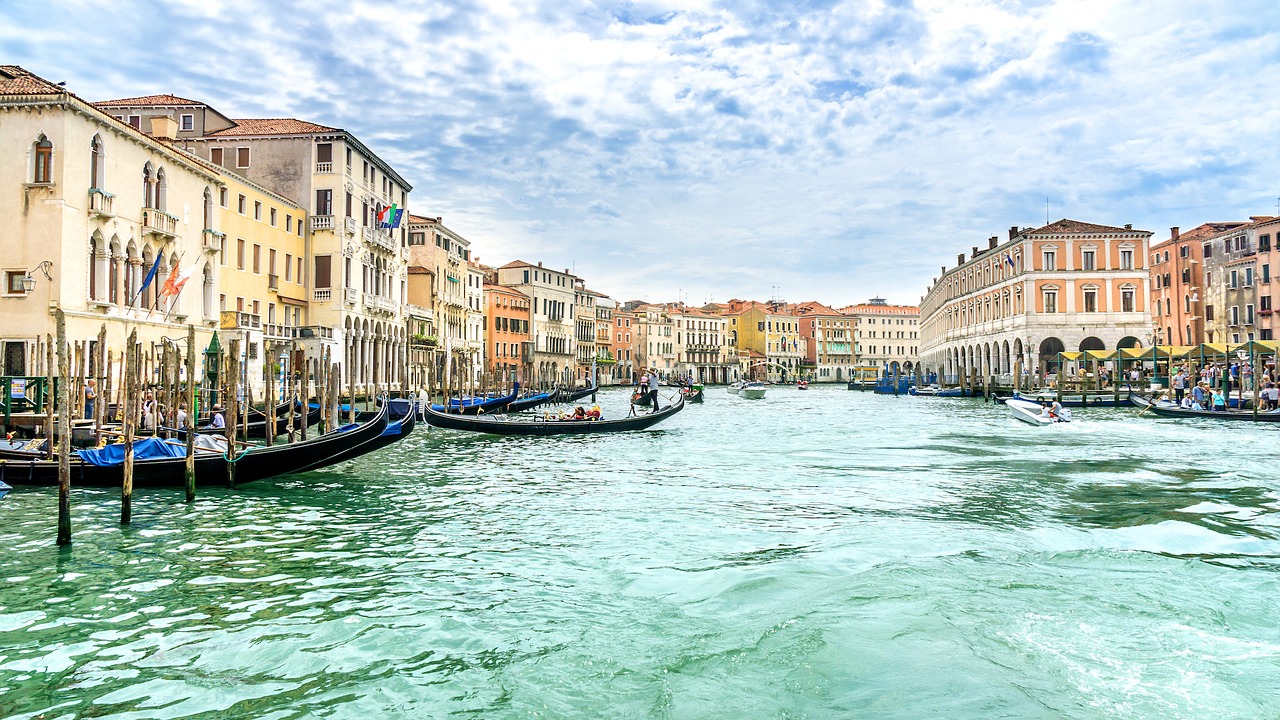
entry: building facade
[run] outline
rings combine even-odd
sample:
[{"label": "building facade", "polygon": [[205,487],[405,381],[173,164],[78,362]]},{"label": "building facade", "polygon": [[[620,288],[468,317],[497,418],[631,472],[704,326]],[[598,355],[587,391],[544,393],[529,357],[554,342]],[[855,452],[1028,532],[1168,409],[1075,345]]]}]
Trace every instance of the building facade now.
[{"label": "building facade", "polygon": [[882,374],[913,374],[918,363],[919,323],[919,308],[915,306],[889,304],[882,298],[872,298],[869,302],[844,308],[840,312],[853,320],[853,348],[856,365],[864,367],[878,367]]},{"label": "building facade", "polygon": [[[1010,229],[1008,241],[1001,243],[993,236],[985,250],[974,247],[970,257],[959,255],[957,266],[942,271],[925,293],[920,306],[919,364],[925,374],[936,374],[946,382],[959,382],[973,373],[1011,378],[1016,364],[1040,374],[1053,370],[1061,351],[1145,346],[1151,338],[1151,317],[1146,306],[1150,294],[1148,284],[1149,232],[1064,219],[1038,229]],[[875,341],[906,341],[895,337]]]},{"label": "building facade", "polygon": [[1190,346],[1205,342],[1204,244],[1211,238],[1243,224],[1238,222],[1204,223],[1183,234],[1178,227],[1171,228],[1170,239],[1151,246],[1150,278],[1149,282],[1151,295],[1150,307],[1156,341],[1160,344]]},{"label": "building facade", "polygon": [[530,362],[532,374],[528,381],[541,387],[549,387],[555,384],[567,387],[573,383],[576,371],[576,341],[574,328],[575,316],[575,277],[567,270],[560,272],[526,262],[517,260],[497,268],[497,279],[499,284],[517,289],[530,299],[530,334],[532,344]]},{"label": "building facade", "polygon": [[408,333],[404,317],[407,271],[403,249],[407,239],[407,217],[408,195],[412,187],[390,166],[348,131],[292,118],[230,119],[207,104],[166,95],[109,100],[96,105],[126,123],[146,122],[153,117],[166,117],[177,123],[177,143],[216,166],[227,168],[308,210],[306,273],[310,282],[309,323],[333,330],[333,340],[341,349],[333,357],[342,367],[342,383],[345,388],[352,371],[359,391],[398,385],[404,380]]},{"label": "building facade", "polygon": [[613,327],[610,351],[615,360],[611,373],[614,385],[630,385],[638,382],[639,374],[638,354],[639,350],[638,337],[639,316],[635,313],[619,306],[613,310]]},{"label": "building facade", "polygon": [[816,382],[845,382],[851,378],[854,365],[854,326],[856,318],[842,313],[815,301],[796,304],[794,311],[800,323],[801,335],[805,344],[803,367],[809,380]]},{"label": "building facade", "polygon": [[522,380],[529,373],[528,360],[531,356],[530,315],[530,299],[517,289],[487,282],[484,286],[484,294],[487,311],[485,317],[486,329],[485,336],[488,370],[503,386],[510,386],[515,380]]},{"label": "building facade", "polygon": [[[123,348],[129,332],[136,330],[145,348],[160,347],[171,340],[185,340],[188,324],[196,326],[200,344],[208,343],[220,320],[215,294],[219,279],[220,219],[215,203],[223,183],[214,168],[173,146],[176,129],[165,118],[136,126],[117,120],[72,93],[17,66],[0,66],[0,175],[13,191],[0,195],[0,217],[4,217],[3,291],[0,295],[0,343],[3,347],[5,375],[30,375],[46,373],[46,336],[54,333],[54,310],[64,311],[69,342],[85,342],[89,358],[96,352],[99,329],[107,327],[107,348]],[[165,280],[177,270],[192,277],[176,296],[162,293]],[[88,360],[86,370],[100,375],[101,369]],[[153,281],[142,287],[154,268]]]}]

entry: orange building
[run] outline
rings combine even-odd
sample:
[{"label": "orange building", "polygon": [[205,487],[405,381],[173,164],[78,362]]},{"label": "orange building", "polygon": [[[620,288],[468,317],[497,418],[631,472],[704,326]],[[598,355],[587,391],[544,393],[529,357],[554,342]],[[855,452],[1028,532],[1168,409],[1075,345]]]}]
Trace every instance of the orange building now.
[{"label": "orange building", "polygon": [[486,355],[489,366],[488,370],[505,383],[530,377],[526,367],[530,340],[530,302],[528,296],[514,288],[485,282],[483,288],[486,307],[485,320]]},{"label": "orange building", "polygon": [[628,385],[638,381],[638,374],[636,370],[637,357],[638,329],[639,320],[636,313],[624,310],[619,306],[613,313],[613,331],[610,340],[610,351],[615,361],[612,371],[614,383]]},{"label": "orange building", "polygon": [[1203,224],[1185,233],[1180,233],[1179,227],[1172,227],[1169,239],[1151,246],[1150,285],[1152,321],[1157,333],[1160,345],[1197,345],[1205,341],[1204,311],[1205,297],[1203,278],[1204,267],[1203,244],[1212,237],[1245,224],[1241,222],[1215,222]]}]

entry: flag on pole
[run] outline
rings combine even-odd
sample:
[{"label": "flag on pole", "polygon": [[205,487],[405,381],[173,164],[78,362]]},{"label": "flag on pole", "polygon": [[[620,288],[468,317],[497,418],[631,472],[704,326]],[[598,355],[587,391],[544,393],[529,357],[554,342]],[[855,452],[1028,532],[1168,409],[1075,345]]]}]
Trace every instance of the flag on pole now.
[{"label": "flag on pole", "polygon": [[1008,264],[1011,268],[1017,268],[1014,261],[1010,254],[1006,252],[1004,259]]},{"label": "flag on pole", "polygon": [[160,294],[167,296],[173,296],[179,294],[182,288],[185,284],[196,272],[196,266],[193,262],[193,264],[184,269],[180,270],[178,264],[174,266],[161,289]]},{"label": "flag on pole", "polygon": [[139,292],[144,292],[154,280],[160,265],[163,258],[163,254],[157,253],[155,261],[144,279]]}]

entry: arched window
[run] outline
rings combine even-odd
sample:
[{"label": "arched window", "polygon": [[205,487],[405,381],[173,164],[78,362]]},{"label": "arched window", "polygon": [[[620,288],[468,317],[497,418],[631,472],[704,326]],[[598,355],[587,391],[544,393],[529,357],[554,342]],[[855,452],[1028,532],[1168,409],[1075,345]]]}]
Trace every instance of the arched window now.
[{"label": "arched window", "polygon": [[149,162],[144,165],[143,174],[143,188],[144,208],[155,208],[155,181],[151,164]]},{"label": "arched window", "polygon": [[155,194],[155,208],[163,212],[166,208],[167,190],[167,183],[164,170],[162,168],[157,171],[157,176]]},{"label": "arched window", "polygon": [[97,270],[97,264],[100,248],[96,237],[91,237],[89,245],[89,299],[93,301],[98,299],[98,286],[99,282]]},{"label": "arched window", "polygon": [[119,304],[120,298],[120,283],[124,260],[118,239],[113,239],[110,249],[109,282],[109,302],[113,304]]},{"label": "arched window", "polygon": [[103,185],[102,148],[101,138],[96,134],[91,141],[91,165],[90,169],[91,173],[90,182],[91,189],[102,189]]},{"label": "arched window", "polygon": [[33,182],[39,184],[48,184],[53,182],[53,144],[42,134],[34,144],[34,157]]}]

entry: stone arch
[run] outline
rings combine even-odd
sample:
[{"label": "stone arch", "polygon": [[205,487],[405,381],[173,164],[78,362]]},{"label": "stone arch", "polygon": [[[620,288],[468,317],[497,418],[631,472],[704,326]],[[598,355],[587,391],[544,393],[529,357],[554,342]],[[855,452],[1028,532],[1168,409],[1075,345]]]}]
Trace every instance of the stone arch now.
[{"label": "stone arch", "polygon": [[1083,339],[1080,343],[1078,349],[1079,351],[1100,350],[1105,350],[1106,348],[1105,343],[1097,337],[1090,336]]},{"label": "stone arch", "polygon": [[1121,349],[1138,348],[1142,348],[1142,343],[1138,338],[1133,336],[1126,336],[1117,343],[1117,348]]}]

